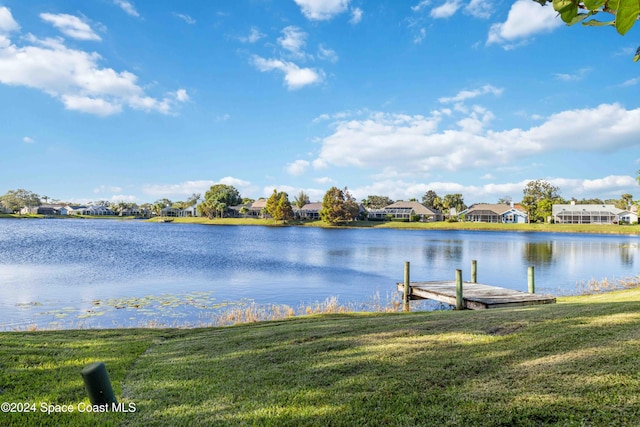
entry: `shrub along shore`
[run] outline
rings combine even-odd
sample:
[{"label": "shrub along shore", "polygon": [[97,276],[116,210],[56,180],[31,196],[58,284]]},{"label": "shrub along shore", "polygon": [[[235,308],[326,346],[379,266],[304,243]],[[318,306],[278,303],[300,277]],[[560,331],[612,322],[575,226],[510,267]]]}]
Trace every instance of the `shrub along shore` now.
[{"label": "shrub along shore", "polygon": [[[317,315],[219,328],[172,329],[71,330],[0,333],[0,402],[33,404],[36,411],[0,413],[2,426],[53,426],[256,425],[279,426],[425,425],[522,426],[556,425],[571,426],[640,425],[640,376],[637,371],[640,354],[640,289],[633,289],[586,296],[559,298],[558,304],[479,311],[450,311],[407,313],[364,313]],[[96,360],[105,362],[118,401],[136,412],[89,413],[80,370]],[[44,409],[72,408],[73,412],[47,413]]]}]

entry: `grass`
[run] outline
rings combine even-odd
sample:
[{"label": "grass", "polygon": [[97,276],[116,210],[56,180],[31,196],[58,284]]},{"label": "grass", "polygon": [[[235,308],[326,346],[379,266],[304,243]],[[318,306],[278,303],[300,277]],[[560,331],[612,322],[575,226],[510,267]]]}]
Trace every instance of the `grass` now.
[{"label": "grass", "polygon": [[481,311],[449,311],[410,313],[324,314],[221,328],[94,330],[15,332],[0,334],[0,401],[79,405],[87,401],[79,371],[93,361],[105,361],[118,401],[135,404],[136,413],[71,414],[17,413],[0,415],[0,424],[14,426],[94,425],[99,426],[286,425],[405,425],[533,426],[550,425],[577,426],[640,425],[640,289],[634,289],[561,299],[554,305]]},{"label": "grass", "polygon": [[[211,219],[200,217],[172,218],[174,223],[185,223],[215,225],[250,225],[273,226],[303,226],[327,228],[363,228],[376,229],[383,228],[425,230],[462,230],[495,231],[544,232],[620,234],[640,234],[640,225],[626,225],[564,224],[510,224],[463,222],[424,222],[376,221],[356,221],[341,225],[330,225],[319,220],[313,221],[292,221],[285,224],[269,219],[239,218],[221,218]],[[152,219],[148,221],[157,221],[157,219]]]}]

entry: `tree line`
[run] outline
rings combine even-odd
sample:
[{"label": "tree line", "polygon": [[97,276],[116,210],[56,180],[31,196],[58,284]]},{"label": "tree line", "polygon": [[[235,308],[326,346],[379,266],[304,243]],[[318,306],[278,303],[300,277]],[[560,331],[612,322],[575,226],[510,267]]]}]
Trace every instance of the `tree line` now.
[{"label": "tree line", "polygon": [[[546,221],[552,214],[552,205],[557,204],[566,204],[572,201],[578,204],[610,204],[627,211],[633,203],[633,196],[627,192],[617,199],[584,198],[580,200],[573,198],[566,200],[560,196],[560,189],[546,180],[538,179],[527,183],[523,190],[523,197],[518,203],[527,214],[530,222]],[[223,217],[230,207],[250,204],[256,200],[249,198],[243,198],[238,190],[234,186],[223,184],[215,184],[206,192],[202,201],[201,194],[192,194],[186,201],[174,201],[164,198],[151,203],[142,204],[138,208],[147,209],[159,216],[164,208],[184,209],[195,206],[200,215],[210,218]],[[370,195],[358,203],[346,187],[343,189],[333,186],[325,193],[319,214],[324,223],[343,223],[358,219],[361,214],[360,203],[367,209],[381,209],[394,203],[388,196],[378,195]],[[300,209],[311,202],[306,192],[300,191],[291,202],[286,192],[274,190],[266,201],[264,211],[275,220],[286,222],[294,219],[293,205]],[[42,196],[24,189],[9,191],[0,198],[0,203],[5,210],[18,213],[23,207],[36,207],[49,200],[53,203],[60,202],[47,196]],[[440,196],[433,190],[427,190],[421,199],[421,204],[428,208],[448,215],[453,210],[458,213],[468,208],[461,193],[457,193]],[[137,206],[133,203],[121,202],[97,201],[92,204],[109,207],[118,214]],[[511,196],[503,196],[496,203],[510,204],[513,202]],[[248,207],[240,208],[240,213],[248,213]],[[636,178],[640,185],[640,170]]]}]

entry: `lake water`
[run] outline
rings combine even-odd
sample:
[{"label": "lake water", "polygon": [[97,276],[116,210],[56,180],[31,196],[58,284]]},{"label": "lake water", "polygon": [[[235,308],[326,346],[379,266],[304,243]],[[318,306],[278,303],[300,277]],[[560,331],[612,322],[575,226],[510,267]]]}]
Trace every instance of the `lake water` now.
[{"label": "lake water", "polygon": [[611,235],[371,229],[328,229],[296,227],[219,226],[108,220],[7,220],[0,220],[0,330],[9,330],[35,326],[42,328],[137,326],[148,324],[176,326],[206,324],[209,315],[226,307],[250,304],[285,304],[295,308],[337,297],[341,303],[364,307],[378,298],[383,303],[396,296],[395,283],[403,280],[403,262],[411,261],[411,280],[432,280],[453,279],[457,268],[463,269],[463,277],[468,281],[471,260],[478,260],[478,282],[527,291],[527,266],[536,266],[536,292],[563,295],[578,293],[577,284],[593,279],[632,277],[638,274],[640,263],[638,257],[639,237]]}]

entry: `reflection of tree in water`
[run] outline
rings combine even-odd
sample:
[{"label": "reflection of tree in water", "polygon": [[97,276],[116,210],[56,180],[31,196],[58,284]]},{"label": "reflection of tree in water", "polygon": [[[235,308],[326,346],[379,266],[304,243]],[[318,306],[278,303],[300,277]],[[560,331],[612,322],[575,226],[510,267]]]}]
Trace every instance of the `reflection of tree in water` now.
[{"label": "reflection of tree in water", "polygon": [[544,242],[528,242],[523,245],[523,258],[531,265],[550,265],[553,261],[553,243],[549,241]]},{"label": "reflection of tree in water", "polygon": [[461,261],[463,257],[463,251],[461,243],[455,243],[449,246],[441,245],[431,245],[425,246],[423,250],[424,254],[426,260],[432,262],[438,260],[448,260]]},{"label": "reflection of tree in water", "polygon": [[621,244],[619,247],[621,263],[624,265],[632,265],[634,260],[634,254],[638,251],[638,246],[634,244],[630,244]]}]

